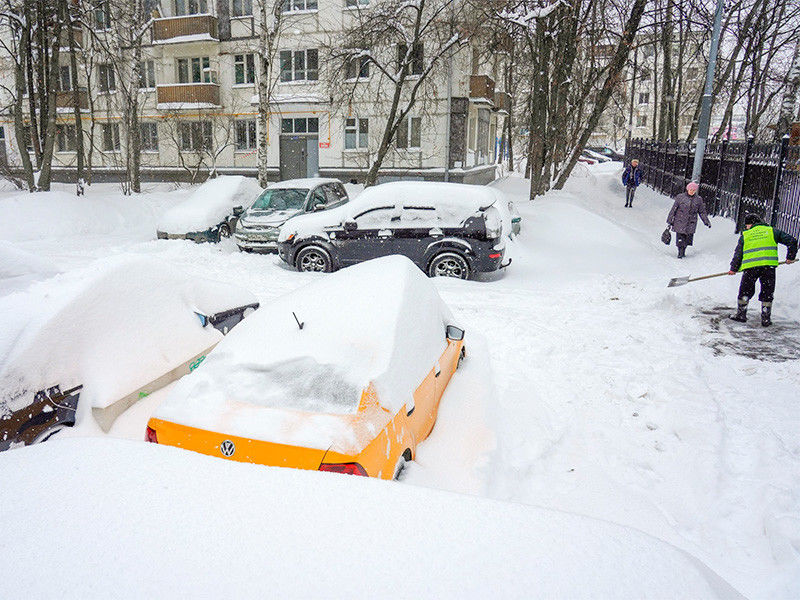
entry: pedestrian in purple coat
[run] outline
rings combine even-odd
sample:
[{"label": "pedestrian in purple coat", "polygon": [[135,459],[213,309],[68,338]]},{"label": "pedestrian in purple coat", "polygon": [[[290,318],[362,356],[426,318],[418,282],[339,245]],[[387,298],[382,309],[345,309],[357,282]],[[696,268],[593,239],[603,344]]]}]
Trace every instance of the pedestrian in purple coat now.
[{"label": "pedestrian in purple coat", "polygon": [[693,244],[693,236],[696,231],[698,216],[707,227],[711,228],[703,198],[696,194],[700,186],[693,181],[686,185],[686,192],[679,194],[675,197],[673,206],[667,218],[667,222],[676,234],[676,243],[678,250],[677,258],[684,258],[686,247]]}]

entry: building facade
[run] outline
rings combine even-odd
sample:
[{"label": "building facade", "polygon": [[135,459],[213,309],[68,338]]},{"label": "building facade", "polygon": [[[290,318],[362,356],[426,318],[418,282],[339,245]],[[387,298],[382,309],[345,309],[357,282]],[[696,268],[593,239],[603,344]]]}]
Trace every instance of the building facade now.
[{"label": "building facade", "polygon": [[[211,171],[255,175],[258,167],[258,98],[259,18],[254,0],[151,0],[145,4],[152,17],[142,44],[138,93],[143,180],[190,179]],[[357,102],[343,103],[334,96],[327,48],[331,48],[359,11],[370,11],[369,0],[289,0],[282,6],[280,34],[273,67],[276,77],[268,112],[267,159],[270,180],[320,175],[362,182],[382,137],[389,105],[378,88],[371,94],[368,86],[380,87],[378,76],[362,69],[353,75],[366,91]],[[449,179],[480,184],[494,179],[504,117],[510,103],[507,94],[495,88],[496,74],[502,72],[502,56],[479,65],[468,44],[455,51],[452,61],[452,103],[448,101],[448,78],[438,75],[428,87],[419,113],[410,112],[381,168],[379,179],[409,178],[441,180],[445,172],[447,144],[447,112],[450,105]],[[96,41],[114,35],[112,5],[99,1],[90,12],[92,22],[74,33],[80,54],[77,90],[73,90],[69,52],[61,52],[57,134],[53,168],[56,178],[73,178],[76,159],[74,104],[77,93],[86,152],[91,152],[93,179],[120,177],[125,163],[125,123],[119,71],[94,48]],[[20,145],[14,137],[13,119],[6,115],[0,135],[8,165],[19,165]],[[0,77],[14,79],[7,68]]]}]

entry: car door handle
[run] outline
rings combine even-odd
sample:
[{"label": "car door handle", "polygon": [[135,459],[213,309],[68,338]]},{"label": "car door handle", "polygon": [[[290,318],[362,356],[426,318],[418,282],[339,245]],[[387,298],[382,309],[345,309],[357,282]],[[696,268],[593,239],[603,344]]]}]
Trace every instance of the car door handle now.
[{"label": "car door handle", "polygon": [[441,368],[437,365],[435,368],[435,377],[439,377],[441,373]]},{"label": "car door handle", "polygon": [[378,233],[378,237],[381,238],[388,238],[392,237],[392,231],[390,230],[380,230]]},{"label": "car door handle", "polygon": [[413,413],[415,409],[415,407],[412,407],[411,409],[407,411],[407,416],[411,416]]}]

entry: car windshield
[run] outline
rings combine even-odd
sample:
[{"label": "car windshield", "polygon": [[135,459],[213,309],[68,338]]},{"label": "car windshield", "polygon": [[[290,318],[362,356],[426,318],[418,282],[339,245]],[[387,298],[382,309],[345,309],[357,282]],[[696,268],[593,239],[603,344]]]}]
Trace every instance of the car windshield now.
[{"label": "car windshield", "polygon": [[266,189],[258,198],[251,207],[255,210],[301,210],[304,205],[305,199],[308,193],[309,189]]}]

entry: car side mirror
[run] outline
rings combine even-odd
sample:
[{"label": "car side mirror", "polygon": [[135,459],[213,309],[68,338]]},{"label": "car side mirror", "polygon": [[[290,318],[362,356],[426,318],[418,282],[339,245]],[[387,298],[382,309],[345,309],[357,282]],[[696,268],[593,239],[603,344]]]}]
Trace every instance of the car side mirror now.
[{"label": "car side mirror", "polygon": [[239,216],[244,212],[244,208],[241,206],[237,206],[233,208],[233,214],[238,217]]},{"label": "car side mirror", "polygon": [[326,207],[325,204],[318,204],[314,205],[312,210],[315,212],[317,212],[325,210]]},{"label": "car side mirror", "polygon": [[460,341],[464,339],[465,331],[462,329],[452,325],[448,325],[446,328],[446,339],[454,341]]},{"label": "car side mirror", "polygon": [[345,221],[343,224],[344,229],[347,231],[352,231],[357,229],[357,223],[354,221]]}]

